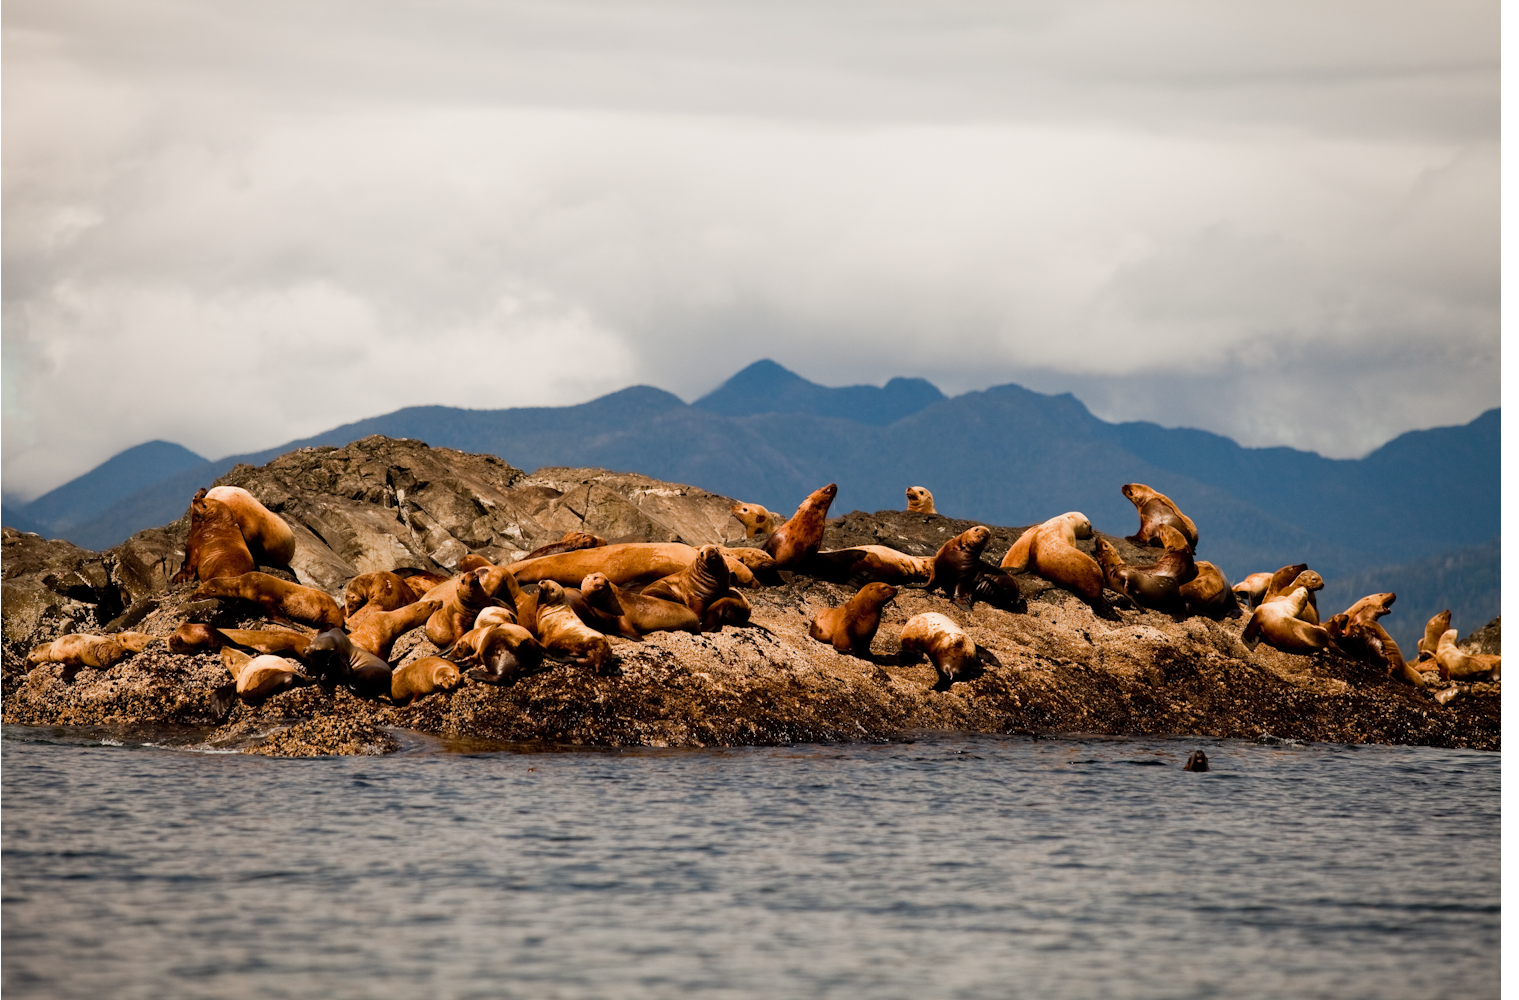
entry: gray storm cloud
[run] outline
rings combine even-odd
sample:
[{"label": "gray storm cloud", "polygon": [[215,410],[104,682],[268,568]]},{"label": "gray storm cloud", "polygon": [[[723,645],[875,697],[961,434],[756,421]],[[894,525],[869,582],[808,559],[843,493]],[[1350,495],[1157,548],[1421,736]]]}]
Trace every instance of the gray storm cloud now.
[{"label": "gray storm cloud", "polygon": [[970,6],[870,4],[257,4],[12,2],[4,6],[4,469],[6,492],[35,495],[130,445],[161,436],[213,456],[262,447],[407,405],[559,405],[645,381],[692,398],[760,356],[832,385],[922,374],[952,393],[1008,381],[1078,394],[1102,417],[1205,427],[1254,445],[1284,444],[1356,456],[1406,429],[1465,421],[1498,402],[1498,11],[1493,4],[1073,3]]}]

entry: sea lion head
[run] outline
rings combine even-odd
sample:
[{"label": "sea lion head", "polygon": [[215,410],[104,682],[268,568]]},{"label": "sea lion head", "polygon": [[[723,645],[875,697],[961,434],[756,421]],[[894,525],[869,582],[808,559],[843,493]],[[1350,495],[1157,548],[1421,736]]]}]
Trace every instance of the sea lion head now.
[{"label": "sea lion head", "polygon": [[565,592],[563,586],[552,580],[544,580],[539,582],[538,589],[538,604],[540,608],[563,603],[565,599]]},{"label": "sea lion head", "polygon": [[1093,537],[1093,528],[1087,516],[1080,512],[1071,512],[1072,519],[1071,524],[1074,536],[1078,539],[1089,539]]},{"label": "sea lion head", "polygon": [[868,606],[879,608],[894,599],[898,592],[897,587],[881,582],[871,582],[862,587],[855,597]]},{"label": "sea lion head", "polygon": [[1289,586],[1288,591],[1301,587],[1311,591],[1321,590],[1324,586],[1324,581],[1320,574],[1311,570],[1305,570],[1297,576]]},{"label": "sea lion head", "polygon": [[588,602],[592,602],[595,595],[610,588],[610,581],[603,572],[593,572],[585,576],[580,583],[580,589]]},{"label": "sea lion head", "polygon": [[322,632],[310,640],[303,655],[305,661],[319,679],[331,679],[345,682],[350,672],[349,656],[351,649],[349,638],[340,628],[333,628]]},{"label": "sea lion head", "polygon": [[1138,507],[1155,495],[1155,491],[1146,485],[1138,483],[1130,483],[1122,486],[1121,491],[1128,499]]},{"label": "sea lion head", "polygon": [[1209,762],[1207,757],[1201,750],[1197,750],[1190,755],[1184,766],[1184,770],[1196,772],[1205,772],[1209,770]]},{"label": "sea lion head", "polygon": [[821,507],[826,510],[837,496],[837,484],[831,483],[813,492],[803,503],[803,508],[810,509]]},{"label": "sea lion head", "polygon": [[969,529],[961,536],[965,541],[966,546],[979,554],[989,541],[991,537],[990,529],[984,526],[977,525]]},{"label": "sea lion head", "polygon": [[1095,544],[1095,554],[1096,560],[1105,572],[1111,568],[1116,568],[1125,565],[1124,561],[1115,546],[1103,538],[1098,537]]},{"label": "sea lion head", "polygon": [[929,513],[934,511],[934,501],[931,492],[926,488],[919,486],[908,486],[905,491],[908,507],[910,511]]}]

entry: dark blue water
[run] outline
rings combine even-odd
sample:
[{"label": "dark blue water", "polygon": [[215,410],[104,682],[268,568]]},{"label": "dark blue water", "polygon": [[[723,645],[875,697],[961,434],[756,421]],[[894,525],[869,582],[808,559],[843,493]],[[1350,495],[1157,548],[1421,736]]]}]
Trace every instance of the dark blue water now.
[{"label": "dark blue water", "polygon": [[[169,749],[97,731],[6,728],[3,749],[3,989],[6,997],[506,997],[933,998],[970,997],[1497,997],[1499,966],[1499,755],[1413,748],[933,735],[912,743],[695,751],[472,753],[415,738],[391,758],[280,760]],[[1213,758],[1209,774],[1184,773],[1181,762],[1197,746]]]}]

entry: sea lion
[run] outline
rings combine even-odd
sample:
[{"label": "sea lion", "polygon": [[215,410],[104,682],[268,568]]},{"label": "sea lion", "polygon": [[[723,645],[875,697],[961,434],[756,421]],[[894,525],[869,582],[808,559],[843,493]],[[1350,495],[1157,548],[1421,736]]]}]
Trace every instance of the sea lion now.
[{"label": "sea lion", "polygon": [[691,565],[680,572],[661,579],[643,589],[643,596],[684,604],[702,620],[703,631],[718,631],[723,624],[740,624],[748,620],[749,605],[731,586],[728,565],[717,545],[703,545]]},{"label": "sea lion", "polygon": [[171,653],[183,655],[190,655],[205,651],[219,649],[228,642],[219,630],[209,625],[188,622],[179,626],[169,638],[168,642]]},{"label": "sea lion", "polygon": [[248,547],[259,564],[287,568],[295,552],[295,536],[290,525],[267,508],[244,488],[224,485],[212,487],[206,494],[207,498],[225,504],[234,514]]},{"label": "sea lion", "polygon": [[156,641],[156,637],[141,632],[131,631],[121,631],[108,636],[121,645],[131,653],[143,652],[149,644]]},{"label": "sea lion", "polygon": [[729,554],[727,550],[718,547],[729,570],[730,585],[735,588],[757,589],[760,585],[755,576],[745,562],[735,556]]},{"label": "sea lion", "polygon": [[215,631],[225,642],[237,646],[250,648],[264,654],[279,655],[292,653],[299,657],[303,655],[312,637],[288,629],[263,630],[217,629]]},{"label": "sea lion", "polygon": [[[657,631],[683,631],[695,633],[701,631],[702,620],[685,604],[624,590],[607,580],[606,587],[615,599],[627,621],[642,635]],[[599,573],[586,577],[588,581]]]},{"label": "sea lion", "polygon": [[1307,564],[1292,564],[1280,568],[1272,573],[1262,596],[1263,601],[1270,600],[1288,593],[1293,589],[1292,584],[1300,574],[1308,570]]},{"label": "sea lion", "polygon": [[58,663],[70,667],[89,667],[102,670],[110,668],[130,655],[130,651],[114,639],[97,635],[76,633],[66,635],[34,647],[27,656],[28,666],[35,666],[47,663]]},{"label": "sea lion", "polygon": [[1180,511],[1179,507],[1168,497],[1143,484],[1132,483],[1122,486],[1122,492],[1135,506],[1140,518],[1140,526],[1135,535],[1128,536],[1127,540],[1138,545],[1158,546],[1164,544],[1158,533],[1159,527],[1164,524],[1170,525],[1180,531],[1192,549],[1196,549],[1199,536],[1194,522]]},{"label": "sea lion", "polygon": [[1272,578],[1273,574],[1265,572],[1259,572],[1250,574],[1232,588],[1234,592],[1244,598],[1247,603],[1248,607],[1252,608],[1259,604],[1263,598]]},{"label": "sea lion", "polygon": [[1421,655],[1434,656],[1437,650],[1440,636],[1450,627],[1451,611],[1446,609],[1430,618],[1426,625],[1423,637],[1417,642],[1417,649]]},{"label": "sea lion", "polygon": [[1103,570],[1094,559],[1074,546],[1077,539],[1091,538],[1093,533],[1089,519],[1079,511],[1072,511],[1050,519],[1025,531],[1010,549],[1002,561],[1001,568],[1008,573],[1031,572],[1074,593],[1089,603],[1100,602],[1104,581]]},{"label": "sea lion", "polygon": [[1299,587],[1288,594],[1264,602],[1255,609],[1245,627],[1242,640],[1253,649],[1256,643],[1263,641],[1274,648],[1289,653],[1310,654],[1334,647],[1335,643],[1330,633],[1322,626],[1305,621],[1299,616],[1307,603],[1310,592],[1306,587]]},{"label": "sea lion", "polygon": [[1342,613],[1331,617],[1324,626],[1342,652],[1381,670],[1383,676],[1389,676],[1421,688],[1429,683],[1418,670],[1406,662],[1399,646],[1375,618],[1366,617],[1353,619]]},{"label": "sea lion", "polygon": [[896,597],[897,588],[881,582],[873,582],[865,585],[842,605],[818,612],[810,624],[809,633],[814,640],[832,644],[838,654],[851,654],[862,659],[870,659],[870,645],[879,627],[883,607]]},{"label": "sea lion", "polygon": [[1095,542],[1096,561],[1102,569],[1106,587],[1128,597],[1141,607],[1174,614],[1184,610],[1184,602],[1179,593],[1180,585],[1174,575],[1151,573],[1151,567],[1126,564],[1115,547],[1104,538],[1099,537]]},{"label": "sea lion", "polygon": [[413,603],[391,611],[374,611],[349,624],[349,636],[353,643],[385,660],[389,659],[392,647],[397,638],[410,630],[424,625],[442,606],[441,602],[430,601]]},{"label": "sea lion", "polygon": [[1209,769],[1209,762],[1207,757],[1203,751],[1197,750],[1191,754],[1184,765],[1184,770],[1192,772],[1207,772]]},{"label": "sea lion", "polygon": [[1449,628],[1439,637],[1434,658],[1439,665],[1442,679],[1467,679],[1484,677],[1491,680],[1500,679],[1501,656],[1489,654],[1467,654],[1457,647],[1458,631]]},{"label": "sea lion", "polygon": [[807,561],[804,571],[809,575],[836,583],[846,583],[858,587],[874,581],[894,585],[927,586],[933,582],[935,557],[922,557],[912,556],[884,545],[864,545],[841,549],[819,551]]},{"label": "sea lion", "polygon": [[837,485],[831,483],[813,492],[801,503],[792,517],[774,530],[765,542],[764,549],[775,558],[777,569],[796,569],[819,550],[823,537],[828,510],[837,493]]},{"label": "sea lion", "polygon": [[436,655],[418,659],[394,671],[391,676],[390,697],[396,705],[408,705],[416,698],[440,691],[449,691],[459,686],[462,680],[458,668],[448,660]]},{"label": "sea lion", "polygon": [[738,519],[745,528],[745,538],[752,538],[761,533],[771,533],[783,523],[779,514],[770,511],[758,504],[736,503],[729,509],[734,517]]},{"label": "sea lion", "polygon": [[322,591],[285,581],[271,575],[254,571],[231,577],[220,577],[205,581],[191,597],[198,598],[215,597],[247,600],[258,604],[270,614],[306,624],[328,628],[340,627],[344,621],[343,611],[331,597]]},{"label": "sea lion", "polygon": [[769,586],[779,586],[783,582],[777,569],[774,558],[761,548],[719,546],[728,561],[731,569],[735,560],[746,567],[758,585]]},{"label": "sea lion", "polygon": [[977,525],[944,542],[932,560],[932,578],[926,590],[942,589],[957,603],[970,607],[972,600],[971,592],[980,563],[980,557],[991,537],[990,529]]},{"label": "sea lion", "polygon": [[233,678],[238,698],[248,705],[258,705],[273,695],[312,683],[313,679],[302,672],[298,663],[280,656],[265,653],[255,657],[226,646],[222,651],[222,658]]},{"label": "sea lion", "polygon": [[927,656],[933,664],[939,676],[934,691],[948,691],[954,682],[972,679],[981,672],[981,650],[961,627],[945,615],[935,612],[928,612],[913,616],[903,626],[900,637],[901,650],[907,654],[922,654]]},{"label": "sea lion", "polygon": [[537,598],[536,631],[538,640],[548,652],[559,655],[579,665],[592,667],[598,673],[606,673],[611,665],[612,650],[605,636],[584,624],[574,613],[566,602],[564,588],[552,580],[540,581]]},{"label": "sea lion", "polygon": [[[480,579],[488,570],[476,569],[461,574],[456,580],[453,595],[429,616],[426,622],[426,638],[440,649],[446,648],[472,627],[479,612],[498,601],[485,592]],[[429,603],[437,598],[429,598]]]},{"label": "sea lion", "polygon": [[393,572],[384,571],[361,574],[350,581],[345,589],[345,613],[350,620],[361,608],[368,607],[384,612],[392,611],[416,602],[419,597],[402,577]]},{"label": "sea lion", "polygon": [[517,562],[544,556],[607,546],[607,540],[591,533],[572,530],[564,534],[560,540],[543,545],[522,556]]},{"label": "sea lion", "polygon": [[520,585],[552,579],[564,586],[574,586],[589,573],[601,572],[620,587],[639,583],[648,583],[684,569],[696,558],[696,548],[682,543],[620,543],[517,561],[506,566]]},{"label": "sea lion", "polygon": [[1215,618],[1237,615],[1240,611],[1235,591],[1231,589],[1226,577],[1213,563],[1198,559],[1194,564],[1195,578],[1179,587],[1179,592],[1189,612]]},{"label": "sea lion", "polygon": [[479,644],[489,629],[507,624],[520,628],[517,622],[515,613],[507,608],[494,606],[483,609],[477,617],[473,627],[462,635],[442,654],[457,662],[467,662],[478,656]]},{"label": "sea lion", "polygon": [[410,567],[398,567],[394,572],[404,580],[415,595],[419,597],[432,588],[451,579],[452,575],[445,575]]},{"label": "sea lion", "polygon": [[460,559],[454,568],[460,573],[479,568],[489,568],[496,565],[489,560],[477,554],[470,553]]},{"label": "sea lion", "polygon": [[[473,645],[474,652],[468,657],[479,661],[480,666],[468,672],[470,677],[487,683],[509,685],[521,678],[545,669],[545,649],[527,629],[515,624],[498,624],[479,630]],[[449,657],[465,663],[467,658],[455,655],[455,650],[450,650]],[[466,641],[466,636],[456,646],[456,650]]]},{"label": "sea lion", "polygon": [[1320,624],[1315,592],[1323,588],[1325,582],[1318,573],[1307,568],[1306,564],[1298,564],[1282,568],[1275,572],[1262,598],[1262,603],[1278,598],[1300,587],[1308,590],[1308,600],[1298,617],[1312,624]]},{"label": "sea lion", "polygon": [[1042,532],[1053,531],[1070,540],[1073,545],[1075,539],[1090,539],[1093,533],[1090,522],[1082,512],[1072,511],[1050,519],[1038,525],[1031,526],[1023,532],[1004,556],[999,565],[1004,570],[1011,573],[1029,572],[1033,540]]},{"label": "sea lion", "polygon": [[907,512],[930,514],[936,513],[933,495],[927,488],[919,486],[908,486],[906,490]]},{"label": "sea lion", "polygon": [[354,644],[340,628],[332,628],[319,634],[310,641],[303,658],[319,679],[329,684],[343,684],[361,697],[376,697],[390,693],[392,670],[386,661],[367,650]]},{"label": "sea lion", "polygon": [[1396,592],[1386,592],[1365,596],[1357,601],[1343,613],[1351,620],[1375,621],[1389,613],[1392,605],[1396,599]]},{"label": "sea lion", "polygon": [[257,569],[257,565],[233,510],[225,504],[209,496],[203,488],[195,494],[190,507],[191,522],[182,565],[170,582],[174,587],[195,578],[204,581],[219,577],[235,577]]},{"label": "sea lion", "polygon": [[579,588],[565,588],[567,603],[577,616],[588,626],[605,635],[616,635],[634,640],[640,640],[642,635],[626,616],[605,574],[596,573],[586,575]]}]

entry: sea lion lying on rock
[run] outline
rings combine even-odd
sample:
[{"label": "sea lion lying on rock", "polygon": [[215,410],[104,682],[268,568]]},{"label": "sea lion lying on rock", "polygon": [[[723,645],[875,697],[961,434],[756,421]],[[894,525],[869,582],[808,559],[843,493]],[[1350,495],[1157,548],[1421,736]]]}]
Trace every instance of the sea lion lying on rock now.
[{"label": "sea lion lying on rock", "polygon": [[452,597],[437,608],[426,621],[426,638],[440,649],[448,647],[472,627],[480,611],[497,603],[497,599],[486,593],[481,581],[487,570],[475,569],[462,574],[457,580]]},{"label": "sea lion lying on rock", "polygon": [[1209,561],[1197,560],[1194,564],[1196,574],[1194,578],[1180,587],[1179,592],[1184,601],[1188,612],[1214,618],[1239,616],[1239,601],[1221,570]]},{"label": "sea lion lying on rock", "polygon": [[717,545],[706,545],[701,547],[695,560],[681,572],[666,577],[644,588],[642,596],[684,604],[701,619],[703,631],[717,631],[725,624],[742,624],[748,621],[750,609],[744,598],[731,588],[728,565]]},{"label": "sea lion lying on rock", "polygon": [[780,576],[773,557],[762,549],[743,547],[734,548],[719,546],[729,565],[731,575],[736,561],[746,567],[755,582],[747,586],[779,586],[783,582]]},{"label": "sea lion lying on rock", "polygon": [[339,628],[333,628],[319,634],[311,640],[303,657],[317,678],[328,684],[343,684],[359,696],[372,698],[390,694],[392,670],[387,662],[369,651],[352,643],[348,635]]},{"label": "sea lion lying on rock", "polygon": [[508,685],[525,676],[541,671],[545,666],[546,651],[540,642],[525,628],[516,624],[493,624],[467,633],[447,654],[448,658],[462,664],[477,662],[481,665],[467,673],[471,678],[493,684]]},{"label": "sea lion lying on rock", "polygon": [[114,639],[97,635],[76,633],[62,636],[57,639],[36,646],[28,653],[27,664],[33,667],[47,663],[58,663],[70,667],[88,667],[98,669],[108,669],[131,655],[131,651]]},{"label": "sea lion lying on rock", "polygon": [[440,691],[449,691],[459,686],[462,680],[458,668],[448,660],[437,656],[431,656],[418,659],[392,672],[390,693],[391,699],[397,705],[408,705],[416,698]]},{"label": "sea lion lying on rock", "polygon": [[1245,601],[1247,607],[1253,608],[1261,602],[1270,583],[1273,574],[1265,572],[1258,572],[1247,575],[1242,581],[1234,585],[1233,590],[1239,598]]},{"label": "sea lion lying on rock", "polygon": [[288,582],[262,572],[248,572],[236,577],[220,577],[204,581],[192,597],[197,599],[210,597],[243,599],[258,604],[269,614],[305,624],[329,628],[339,627],[345,621],[343,611],[332,598],[320,590]]},{"label": "sea lion lying on rock", "polygon": [[1332,635],[1322,626],[1308,622],[1299,616],[1307,604],[1310,592],[1306,587],[1299,587],[1288,594],[1265,601],[1254,610],[1243,632],[1242,639],[1252,650],[1257,642],[1262,641],[1281,651],[1298,654],[1312,654],[1335,646]]},{"label": "sea lion lying on rock", "polygon": [[1104,582],[1103,571],[1096,561],[1075,546],[1076,540],[1094,537],[1089,519],[1079,511],[1071,511],[1025,530],[1001,561],[1001,568],[1009,573],[1031,572],[1075,594],[1091,604],[1100,601]]},{"label": "sea lion lying on rock", "polygon": [[1315,592],[1324,587],[1324,581],[1318,573],[1307,568],[1306,564],[1298,564],[1282,568],[1273,574],[1262,599],[1263,603],[1285,595],[1300,587],[1308,590],[1308,599],[1298,617],[1312,624],[1320,624]]},{"label": "sea lion lying on rock", "polygon": [[414,602],[393,611],[372,611],[348,623],[348,633],[352,642],[384,660],[388,660],[394,643],[400,636],[415,628],[424,626],[443,606],[439,601]]},{"label": "sea lion lying on rock", "polygon": [[612,650],[605,636],[586,625],[577,617],[567,603],[563,587],[551,579],[539,583],[535,628],[537,639],[548,652],[564,658],[578,665],[592,667],[599,675],[608,673],[612,664]]},{"label": "sea lion lying on rock", "polygon": [[701,631],[702,620],[685,604],[636,593],[617,587],[600,574],[590,574],[582,584],[582,590],[589,592],[603,586],[595,578],[605,582],[605,588],[616,601],[625,619],[642,635],[658,631],[684,631],[694,633]]},{"label": "sea lion lying on rock", "polygon": [[1437,643],[1435,659],[1439,666],[1442,679],[1463,679],[1481,678],[1496,680],[1500,678],[1501,656],[1489,654],[1468,654],[1459,649],[1457,644],[1458,632],[1450,628],[1443,633]]},{"label": "sea lion lying on rock", "polygon": [[809,634],[814,640],[831,644],[839,654],[848,653],[862,659],[870,659],[870,644],[878,630],[883,609],[897,594],[897,588],[881,582],[873,582],[867,584],[841,606],[818,612],[810,625]]},{"label": "sea lion lying on rock", "polygon": [[828,510],[837,493],[837,484],[829,484],[813,492],[801,503],[793,516],[773,531],[763,547],[775,560],[777,569],[800,569],[807,559],[819,551],[823,537]]},{"label": "sea lion lying on rock", "polygon": [[1128,541],[1141,546],[1160,546],[1165,544],[1159,533],[1161,525],[1168,525],[1179,531],[1186,540],[1189,547],[1195,551],[1199,536],[1194,522],[1182,512],[1171,499],[1146,485],[1138,483],[1129,483],[1121,488],[1123,493],[1135,506],[1140,518],[1140,526],[1136,534],[1127,537]]},{"label": "sea lion lying on rock", "polygon": [[295,538],[292,528],[281,518],[268,509],[247,490],[241,487],[224,485],[211,487],[206,493],[207,499],[219,501],[232,511],[250,551],[259,564],[287,568],[295,553]]},{"label": "sea lion lying on rock", "polygon": [[171,585],[176,586],[194,579],[205,581],[220,577],[237,577],[257,569],[257,564],[248,546],[233,510],[225,504],[207,496],[207,491],[203,489],[196,493],[190,506],[191,522],[182,566],[170,581]]},{"label": "sea lion lying on rock", "polygon": [[599,547],[517,561],[506,566],[520,585],[552,579],[563,586],[574,586],[589,573],[599,572],[620,586],[651,582],[684,569],[696,558],[696,548],[682,543],[618,543]]},{"label": "sea lion lying on rock", "polygon": [[392,572],[372,572],[359,575],[349,582],[344,592],[346,616],[351,620],[362,607],[384,612],[392,611],[416,602],[419,597],[402,577]]},{"label": "sea lion lying on rock", "polygon": [[566,601],[577,616],[588,626],[605,635],[615,635],[637,641],[641,639],[641,634],[626,616],[607,578],[602,574],[587,574],[579,588],[565,588]]},{"label": "sea lion lying on rock", "polygon": [[569,531],[559,540],[539,547],[524,555],[520,561],[551,555],[607,546],[607,540],[591,533],[580,531]]},{"label": "sea lion lying on rock", "polygon": [[934,579],[934,557],[915,557],[883,545],[864,545],[841,549],[820,551],[808,560],[804,571],[807,575],[837,583],[845,583],[859,587],[873,581],[893,585],[928,586]]},{"label": "sea lion lying on rock", "polygon": [[237,697],[248,705],[258,705],[275,694],[313,683],[313,679],[302,672],[298,663],[287,658],[271,654],[262,654],[255,657],[236,649],[228,647],[222,649],[221,656],[233,678]]},{"label": "sea lion lying on rock", "polygon": [[906,490],[907,512],[930,514],[936,513],[933,495],[927,488],[919,486],[908,486]]},{"label": "sea lion lying on rock", "polygon": [[982,651],[961,627],[945,615],[935,612],[928,612],[913,616],[904,624],[900,637],[901,650],[910,656],[914,654],[926,655],[933,664],[939,676],[934,691],[948,691],[954,682],[972,679],[980,674]]}]

